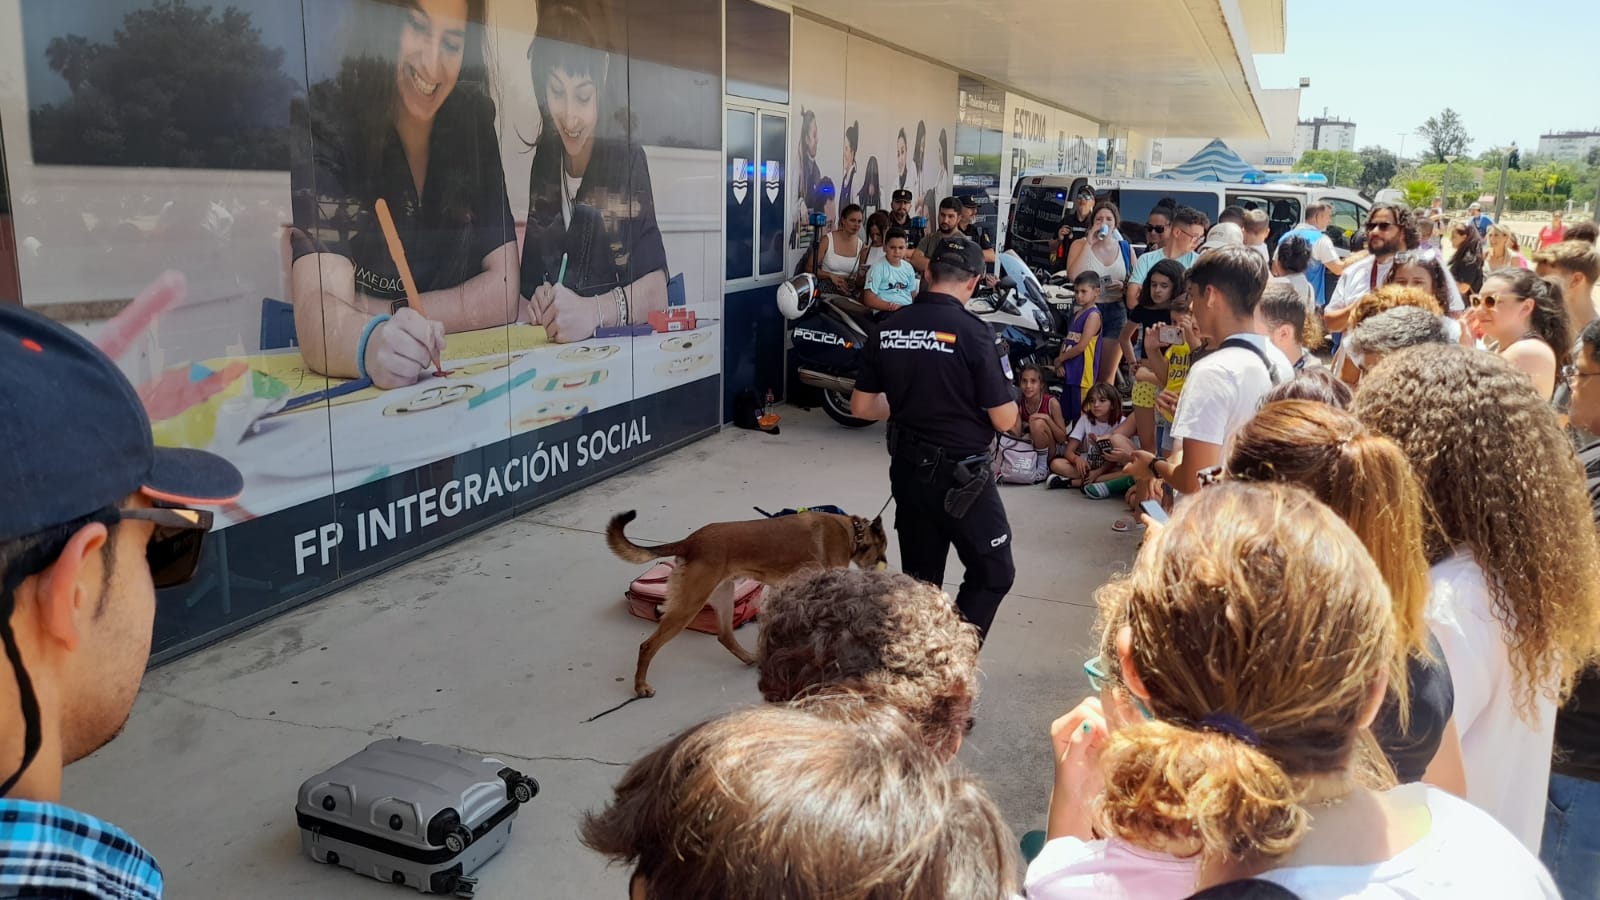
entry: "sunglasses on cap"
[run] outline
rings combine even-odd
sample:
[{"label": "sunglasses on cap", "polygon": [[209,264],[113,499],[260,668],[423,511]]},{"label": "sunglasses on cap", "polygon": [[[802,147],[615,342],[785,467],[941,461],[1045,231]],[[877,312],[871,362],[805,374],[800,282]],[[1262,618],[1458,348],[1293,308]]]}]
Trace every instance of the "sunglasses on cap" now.
[{"label": "sunglasses on cap", "polygon": [[1430,249],[1414,250],[1403,251],[1395,255],[1395,266],[1402,266],[1418,263],[1427,264],[1440,259],[1440,255],[1437,251]]}]

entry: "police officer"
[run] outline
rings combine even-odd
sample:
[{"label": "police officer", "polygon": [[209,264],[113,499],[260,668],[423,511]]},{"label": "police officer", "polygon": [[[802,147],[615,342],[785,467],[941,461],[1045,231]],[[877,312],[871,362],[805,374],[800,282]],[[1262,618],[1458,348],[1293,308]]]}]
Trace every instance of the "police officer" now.
[{"label": "police officer", "polygon": [[1049,266],[1052,270],[1064,269],[1072,244],[1078,240],[1086,238],[1093,223],[1093,210],[1096,204],[1096,195],[1093,187],[1086,183],[1079,186],[1073,197],[1074,207],[1063,216],[1051,254]]},{"label": "police officer", "polygon": [[890,213],[891,227],[898,227],[903,229],[907,232],[909,245],[914,248],[923,239],[924,229],[916,227],[910,215],[910,211],[913,200],[913,195],[911,191],[903,188],[894,190],[891,195],[891,209]]},{"label": "police officer", "polygon": [[889,419],[890,474],[903,571],[932,584],[942,584],[952,543],[966,571],[956,602],[961,613],[985,636],[1015,576],[1009,524],[991,470],[991,454],[996,434],[1014,428],[1019,414],[1002,370],[991,327],[964,309],[986,267],[980,247],[958,234],[942,239],[933,250],[927,271],[928,289],[910,306],[898,311],[868,343],[851,402],[852,415],[869,420]]},{"label": "police officer", "polygon": [[993,264],[996,259],[996,254],[994,237],[977,218],[979,203],[976,196],[969,194],[961,198],[962,207],[960,224],[962,233],[970,240],[977,244],[983,252],[986,263]]}]

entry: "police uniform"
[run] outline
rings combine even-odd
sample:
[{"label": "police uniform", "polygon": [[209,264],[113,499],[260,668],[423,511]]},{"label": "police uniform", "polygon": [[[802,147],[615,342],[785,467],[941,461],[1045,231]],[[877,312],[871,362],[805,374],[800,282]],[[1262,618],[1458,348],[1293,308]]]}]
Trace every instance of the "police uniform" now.
[{"label": "police uniform", "polygon": [[1059,257],[1052,257],[1052,264],[1064,267],[1072,245],[1079,240],[1085,239],[1093,225],[1093,211],[1087,217],[1081,218],[1077,215],[1075,203],[1079,196],[1087,196],[1092,199],[1095,195],[1092,189],[1086,186],[1079,190],[1073,199],[1073,205],[1067,209],[1060,224],[1067,227],[1067,234],[1061,241],[1058,251]]},{"label": "police uniform", "polygon": [[[962,233],[970,240],[977,244],[982,251],[988,252],[996,250],[994,237],[984,226],[981,221],[975,220],[961,229]],[[969,196],[962,199],[965,208],[975,210],[979,207],[974,197]]]},{"label": "police uniform", "polygon": [[[915,249],[924,238],[924,229],[914,225],[915,219],[908,212],[907,219],[903,223],[895,221],[891,210],[890,217],[891,226],[903,228],[908,233],[908,246]],[[910,190],[897,189],[891,193],[891,202],[915,202]]]},{"label": "police uniform", "polygon": [[[949,550],[953,544],[966,572],[955,602],[962,614],[985,635],[1015,576],[1009,524],[992,474],[990,456],[996,433],[987,410],[1013,402],[1009,385],[1001,369],[992,330],[951,295],[929,291],[898,312],[868,342],[855,389],[867,394],[886,394],[889,408],[890,478],[903,571],[935,586],[943,583]],[[962,237],[942,241],[931,261],[953,264],[975,276],[986,270],[980,248]]]}]

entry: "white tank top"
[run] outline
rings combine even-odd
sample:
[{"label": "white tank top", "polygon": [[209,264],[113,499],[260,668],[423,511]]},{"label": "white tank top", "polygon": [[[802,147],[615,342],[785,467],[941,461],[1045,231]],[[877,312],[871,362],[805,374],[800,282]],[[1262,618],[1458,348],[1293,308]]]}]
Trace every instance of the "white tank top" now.
[{"label": "white tank top", "polygon": [[1112,240],[1109,245],[1117,251],[1114,262],[1108,265],[1103,263],[1096,253],[1094,244],[1086,245],[1082,257],[1083,271],[1093,271],[1102,277],[1102,288],[1101,303],[1120,302],[1123,297],[1124,286],[1129,276],[1127,267],[1123,260],[1119,244]]},{"label": "white tank top", "polygon": [[869,249],[865,262],[866,267],[870,269],[873,266],[879,261],[883,261],[886,257],[886,253],[884,247],[873,247]]},{"label": "white tank top", "polygon": [[821,266],[822,270],[831,274],[848,277],[854,275],[859,265],[859,240],[856,254],[845,255],[835,252],[839,239],[837,233],[829,238],[828,246],[821,260]]}]

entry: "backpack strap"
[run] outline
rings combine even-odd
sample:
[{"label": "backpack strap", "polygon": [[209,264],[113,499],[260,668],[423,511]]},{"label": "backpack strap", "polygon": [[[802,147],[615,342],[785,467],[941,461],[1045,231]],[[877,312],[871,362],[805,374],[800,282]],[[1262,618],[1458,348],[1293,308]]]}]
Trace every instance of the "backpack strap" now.
[{"label": "backpack strap", "polygon": [[1122,260],[1126,271],[1131,276],[1133,268],[1131,246],[1127,240],[1120,240],[1120,248]]},{"label": "backpack strap", "polygon": [[1263,350],[1254,343],[1237,337],[1224,340],[1217,350],[1226,349],[1231,347],[1245,349],[1254,354],[1262,363],[1266,367],[1270,383],[1277,385],[1281,383],[1277,368]]}]

